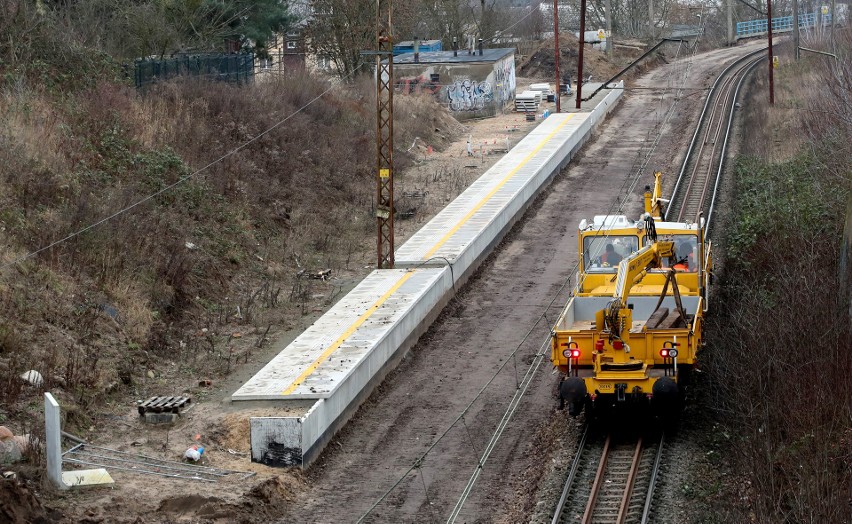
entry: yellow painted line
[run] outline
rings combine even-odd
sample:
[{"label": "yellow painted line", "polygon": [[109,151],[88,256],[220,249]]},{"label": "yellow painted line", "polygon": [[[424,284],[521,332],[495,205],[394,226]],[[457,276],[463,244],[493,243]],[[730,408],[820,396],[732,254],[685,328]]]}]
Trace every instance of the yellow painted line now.
[{"label": "yellow painted line", "polygon": [[428,260],[436,253],[438,249],[446,243],[453,234],[454,234],[501,188],[525,165],[530,161],[559,130],[561,130],[576,113],[570,113],[563,123],[562,123],[542,140],[536,148],[532,151],[514,168],[472,209],[453,227],[427,252],[423,259]]},{"label": "yellow painted line", "polygon": [[283,395],[288,395],[292,392],[325,361],[329,358],[334,351],[350,336],[397,290],[412,276],[414,275],[414,271],[409,271],[383,295],[363,314],[337,339],[280,394]]}]

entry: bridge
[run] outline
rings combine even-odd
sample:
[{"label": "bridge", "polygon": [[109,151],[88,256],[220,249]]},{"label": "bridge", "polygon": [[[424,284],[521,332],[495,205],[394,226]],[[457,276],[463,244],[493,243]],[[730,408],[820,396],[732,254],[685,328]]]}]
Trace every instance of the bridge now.
[{"label": "bridge", "polygon": [[[767,34],[768,30],[768,21],[764,18],[737,23],[736,39],[753,37]],[[791,31],[794,29],[793,22],[793,16],[785,16],[772,19],[772,27],[773,33],[778,33]],[[820,15],[816,12],[800,14],[798,24],[800,29],[814,27],[819,23]],[[823,27],[827,26],[831,24],[831,13],[821,15],[821,22]]]}]

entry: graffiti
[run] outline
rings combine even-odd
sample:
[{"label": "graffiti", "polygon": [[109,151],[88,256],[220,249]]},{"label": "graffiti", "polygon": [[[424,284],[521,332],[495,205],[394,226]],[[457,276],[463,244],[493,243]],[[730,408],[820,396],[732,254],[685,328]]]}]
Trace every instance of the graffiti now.
[{"label": "graffiti", "polygon": [[493,94],[490,82],[484,81],[479,82],[468,79],[464,79],[456,81],[447,87],[447,97],[450,111],[474,111],[481,110],[493,100]]},{"label": "graffiti", "polygon": [[496,98],[501,104],[505,104],[513,100],[516,87],[516,82],[514,60],[504,60],[495,67]]}]

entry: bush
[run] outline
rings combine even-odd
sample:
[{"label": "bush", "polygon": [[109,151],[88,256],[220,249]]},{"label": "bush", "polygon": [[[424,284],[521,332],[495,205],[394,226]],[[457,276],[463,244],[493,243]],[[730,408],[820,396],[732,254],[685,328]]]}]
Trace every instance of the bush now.
[{"label": "bush", "polygon": [[723,426],[738,438],[733,448],[736,469],[746,473],[751,481],[754,512],[762,522],[841,522],[848,508],[848,488],[852,479],[851,433],[848,426],[852,416],[852,335],[845,294],[841,292],[839,268],[841,238],[848,186],[828,172],[813,155],[802,155],[788,162],[772,165],[755,158],[743,158],[736,164],[736,203],[728,235],[726,268],[714,303],[716,311],[708,323],[713,405]]}]

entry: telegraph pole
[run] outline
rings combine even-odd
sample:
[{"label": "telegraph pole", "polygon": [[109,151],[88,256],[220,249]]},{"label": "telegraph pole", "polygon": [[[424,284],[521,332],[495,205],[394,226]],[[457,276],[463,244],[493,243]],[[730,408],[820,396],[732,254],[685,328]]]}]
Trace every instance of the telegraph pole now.
[{"label": "telegraph pole", "polygon": [[772,41],[772,17],[771,0],[767,0],[768,33],[768,45],[769,89],[770,105],[774,105],[774,63]]},{"label": "telegraph pole", "polygon": [[[732,4],[734,0],[727,0],[727,23],[728,45],[730,46],[736,43],[734,34],[733,19],[733,8]],[[797,0],[793,0],[794,2]]]},{"label": "telegraph pole", "polygon": [[652,39],[655,37],[654,24],[654,7],[653,0],[648,0],[649,12],[649,35]]},{"label": "telegraph pole", "polygon": [[556,87],[556,95],[555,99],[556,105],[556,113],[561,113],[561,108],[560,100],[561,98],[561,92],[560,85],[561,81],[560,76],[560,58],[559,35],[558,3],[558,0],[553,0],[554,12],[554,33],[555,55],[555,65]]},{"label": "telegraph pole", "polygon": [[[376,107],[377,121],[376,136],[377,158],[377,205],[376,209],[377,223],[377,269],[390,269],[394,267],[394,236],[393,179],[393,87],[392,0],[387,0],[387,21],[383,19],[381,0],[376,0],[376,24],[377,40],[376,63]],[[387,62],[383,63],[383,57],[387,57]]]},{"label": "telegraph pole", "polygon": [[585,25],[586,0],[581,0],[580,17],[579,49],[578,56],[578,65],[576,105],[576,109],[581,109],[583,74],[583,61],[584,47]]},{"label": "telegraph pole", "polygon": [[798,0],[793,0],[793,11],[794,41],[795,51],[794,55],[796,60],[799,60],[800,56],[800,40],[799,19]]},{"label": "telegraph pole", "polygon": [[606,22],[606,28],[607,32],[606,39],[606,51],[608,58],[612,59],[613,55],[612,28],[612,13],[611,0],[605,0]]}]

